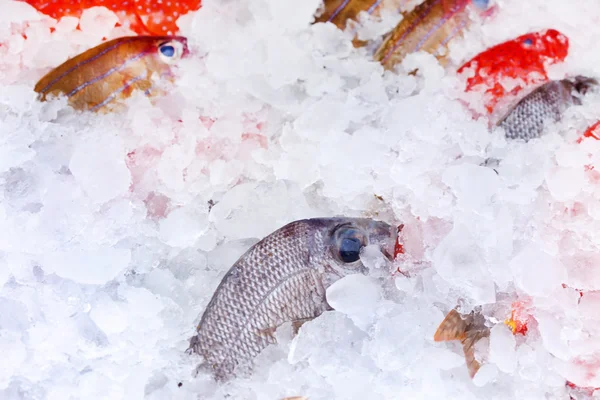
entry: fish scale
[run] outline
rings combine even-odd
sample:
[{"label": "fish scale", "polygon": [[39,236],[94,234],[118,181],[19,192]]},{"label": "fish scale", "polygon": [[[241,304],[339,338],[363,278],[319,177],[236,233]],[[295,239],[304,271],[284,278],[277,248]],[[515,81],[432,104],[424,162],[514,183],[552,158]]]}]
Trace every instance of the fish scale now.
[{"label": "fish scale", "polygon": [[197,335],[190,340],[190,350],[201,355],[204,359],[203,366],[209,370],[218,381],[230,378],[238,367],[249,367],[253,358],[269,345],[276,343],[274,331],[285,322],[300,323],[316,317],[330,308],[325,297],[325,288],[346,273],[363,273],[365,269],[358,257],[351,261],[340,259],[338,246],[341,241],[333,232],[360,232],[361,240],[393,249],[396,232],[388,224],[368,219],[352,218],[317,218],[293,222],[279,229],[250,248],[231,268],[223,278],[206,308],[197,327]]}]

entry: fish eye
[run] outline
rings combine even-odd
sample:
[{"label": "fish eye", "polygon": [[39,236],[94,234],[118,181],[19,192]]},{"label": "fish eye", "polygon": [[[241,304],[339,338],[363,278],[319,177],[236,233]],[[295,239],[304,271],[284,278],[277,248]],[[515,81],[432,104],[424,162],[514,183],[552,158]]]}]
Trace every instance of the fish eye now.
[{"label": "fish eye", "polygon": [[164,56],[168,57],[172,57],[175,53],[175,49],[173,46],[169,45],[164,45],[160,47],[160,51]]},{"label": "fish eye", "polygon": [[523,44],[528,47],[533,45],[533,40],[530,38],[528,38],[523,41]]},{"label": "fish eye", "polygon": [[341,261],[348,264],[358,261],[360,257],[360,251],[365,245],[364,237],[359,229],[348,226],[340,226],[335,233],[335,240],[334,255]]},{"label": "fish eye", "polygon": [[362,245],[359,239],[355,238],[344,238],[341,243],[339,253],[341,260],[347,263],[351,263],[357,261],[360,257],[360,250]]},{"label": "fish eye", "polygon": [[479,8],[484,10],[488,8],[489,2],[489,0],[473,0],[474,5]]},{"label": "fish eye", "polygon": [[180,42],[174,41],[171,41],[160,44],[158,47],[158,52],[161,59],[167,64],[171,64],[178,60],[182,56],[183,50],[183,46]]}]

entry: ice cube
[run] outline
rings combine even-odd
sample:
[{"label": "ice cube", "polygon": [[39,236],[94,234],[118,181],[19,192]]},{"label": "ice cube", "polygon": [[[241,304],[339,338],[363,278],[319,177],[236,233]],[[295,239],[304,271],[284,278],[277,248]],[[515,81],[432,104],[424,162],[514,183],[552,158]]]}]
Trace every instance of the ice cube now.
[{"label": "ice cube", "polygon": [[517,363],[517,359],[515,350],[516,346],[516,341],[513,334],[507,326],[502,324],[498,324],[491,329],[490,336],[489,361],[495,363],[500,371],[511,374],[515,371]]},{"label": "ice cube", "polygon": [[527,293],[534,296],[544,296],[561,287],[561,285],[567,278],[567,274],[565,268],[557,259],[532,243],[522,249],[510,262],[510,267],[519,286]]},{"label": "ice cube", "polygon": [[54,273],[64,278],[70,279],[83,284],[101,285],[115,278],[127,268],[131,259],[131,251],[128,249],[122,249],[111,247],[96,247],[87,248],[72,248],[56,251],[45,256],[42,267],[47,274]]},{"label": "ice cube", "polygon": [[199,210],[194,207],[182,207],[172,211],[168,216],[160,221],[159,226],[159,235],[162,240],[169,245],[175,247],[185,247],[193,245],[206,230],[208,225],[207,213],[203,210]]},{"label": "ice cube", "polygon": [[382,295],[381,288],[375,281],[368,277],[361,274],[353,274],[345,277],[332,284],[327,290],[327,301],[334,309],[349,316],[358,327],[364,330],[374,321],[374,310]]},{"label": "ice cube", "polygon": [[[127,192],[131,183],[131,175],[125,163],[125,153],[119,148],[123,145],[106,137],[106,141],[101,144],[90,142],[85,142],[78,146],[74,152],[69,165],[70,171],[86,193],[93,201],[100,203],[104,203],[124,194]],[[98,152],[99,147],[104,151]]]}]

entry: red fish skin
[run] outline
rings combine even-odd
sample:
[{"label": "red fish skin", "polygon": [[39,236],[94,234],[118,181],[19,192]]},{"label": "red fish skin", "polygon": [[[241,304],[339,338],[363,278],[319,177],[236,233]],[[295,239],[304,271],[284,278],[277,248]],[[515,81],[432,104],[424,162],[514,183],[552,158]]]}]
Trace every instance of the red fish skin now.
[{"label": "red fish skin", "polygon": [[26,2],[42,13],[58,20],[66,16],[79,18],[85,9],[97,6],[105,7],[119,16],[119,25],[129,24],[129,28],[137,34],[168,35],[175,35],[179,30],[175,22],[180,16],[199,9],[201,5],[201,0],[73,0],[59,0],[55,2],[51,0],[17,0]]},{"label": "red fish skin", "polygon": [[[484,89],[486,96],[486,109],[491,114],[495,107],[502,98],[515,95],[525,88],[540,84],[548,81],[546,69],[548,65],[562,62],[567,57],[569,48],[569,41],[567,37],[555,29],[549,29],[544,31],[528,33],[511,40],[496,45],[479,54],[459,68],[456,72],[460,74],[471,68],[475,69],[475,75],[467,79],[466,92]],[[523,85],[518,85],[508,92],[500,83],[504,78],[519,79]]]}]

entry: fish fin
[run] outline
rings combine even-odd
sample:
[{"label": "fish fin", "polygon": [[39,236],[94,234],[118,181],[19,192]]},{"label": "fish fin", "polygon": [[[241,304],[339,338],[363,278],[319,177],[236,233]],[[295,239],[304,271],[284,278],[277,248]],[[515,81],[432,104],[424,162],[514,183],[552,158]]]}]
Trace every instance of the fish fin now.
[{"label": "fish fin", "polygon": [[452,309],[446,316],[437,329],[434,335],[434,341],[438,342],[445,341],[460,340],[464,339],[467,327],[467,323],[455,309]]},{"label": "fish fin", "polygon": [[464,353],[467,367],[469,372],[470,377],[473,378],[480,368],[481,364],[476,360],[475,355],[475,344],[479,338],[478,336],[469,336],[462,340],[463,348]]},{"label": "fish fin", "polygon": [[266,328],[257,330],[257,336],[265,337],[269,339],[274,341],[275,339],[275,335],[274,337],[275,332],[277,329],[277,327],[268,327]]},{"label": "fish fin", "polygon": [[197,353],[197,347],[199,343],[199,340],[197,335],[193,335],[189,340],[189,345],[185,352],[189,355],[194,354],[192,353]]},{"label": "fish fin", "polygon": [[304,323],[313,319],[315,318],[302,318],[304,319],[300,319],[292,321],[292,330],[294,335],[297,335],[300,328]]}]

